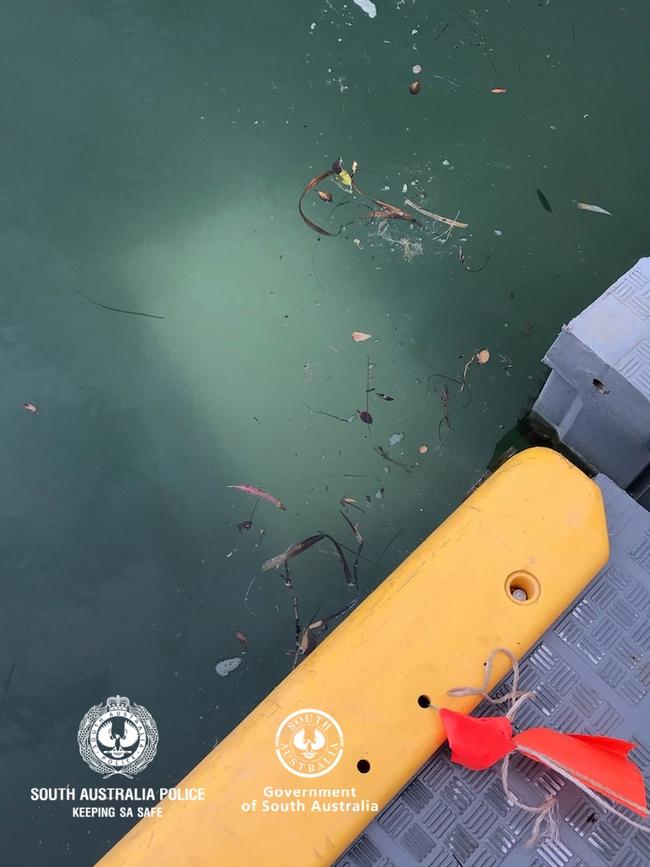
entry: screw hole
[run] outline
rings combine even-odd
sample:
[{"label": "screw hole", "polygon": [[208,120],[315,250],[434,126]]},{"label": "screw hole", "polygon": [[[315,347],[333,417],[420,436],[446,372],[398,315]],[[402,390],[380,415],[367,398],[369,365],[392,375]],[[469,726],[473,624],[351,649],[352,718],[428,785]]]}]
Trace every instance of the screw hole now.
[{"label": "screw hole", "polygon": [[357,762],[357,768],[360,773],[365,774],[369,772],[371,767],[370,762],[365,759],[362,759]]},{"label": "screw hole", "polygon": [[528,572],[521,571],[512,573],[506,580],[505,589],[507,594],[512,601],[520,605],[525,605],[533,603],[539,599],[541,592],[540,584],[537,578]]},{"label": "screw hole", "polygon": [[431,701],[429,696],[423,694],[418,697],[417,701],[418,705],[422,708],[429,708],[431,704]]},{"label": "screw hole", "polygon": [[595,378],[591,380],[594,387],[599,393],[604,395],[609,394],[609,390],[601,380]]}]

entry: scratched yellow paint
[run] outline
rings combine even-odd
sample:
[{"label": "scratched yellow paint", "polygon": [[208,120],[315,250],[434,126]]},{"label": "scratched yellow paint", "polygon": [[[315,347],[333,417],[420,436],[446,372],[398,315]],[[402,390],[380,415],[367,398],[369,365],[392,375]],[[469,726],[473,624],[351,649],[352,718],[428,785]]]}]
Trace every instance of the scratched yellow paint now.
[{"label": "scratched yellow paint", "polygon": [[[383,807],[444,740],[436,712],[419,706],[417,697],[427,694],[433,704],[468,711],[476,705],[476,698],[450,699],[445,694],[450,687],[480,683],[485,657],[500,645],[522,655],[570,603],[608,559],[608,543],[603,506],[598,486],[560,456],[546,449],[531,449],[511,459],[476,491],[394,571],[392,575],[179,784],[206,788],[205,802],[164,802],[164,818],[144,819],[100,861],[101,867],[181,866],[268,867],[330,865],[374,816],[368,813],[261,813],[264,787],[356,788],[358,797]],[[329,773],[314,779],[298,777],[281,765],[275,751],[276,728],[286,716],[305,707],[329,713],[341,726],[344,742],[342,759]],[[539,585],[539,599],[519,605],[506,591],[508,576],[522,572]],[[506,673],[507,663],[499,658],[494,674],[495,682]],[[257,799],[257,812],[242,812],[241,804]],[[356,763],[364,758],[371,765],[368,773],[360,774]]]}]

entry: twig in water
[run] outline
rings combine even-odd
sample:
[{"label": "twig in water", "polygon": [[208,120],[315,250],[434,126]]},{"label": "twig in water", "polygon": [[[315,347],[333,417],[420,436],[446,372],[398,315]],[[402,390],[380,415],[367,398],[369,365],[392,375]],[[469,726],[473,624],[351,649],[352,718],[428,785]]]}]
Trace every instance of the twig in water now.
[{"label": "twig in water", "polygon": [[456,82],[439,75],[434,74],[432,77],[436,78],[452,85],[452,86],[459,87],[461,86]]},{"label": "twig in water", "polygon": [[341,514],[350,527],[359,546],[355,558],[353,565],[353,576],[356,588],[358,588],[358,565],[360,556],[364,546],[364,540],[359,531],[358,525],[352,522],[342,510]]},{"label": "twig in water", "polygon": [[74,287],[70,287],[74,292],[87,301],[93,304],[109,311],[118,312],[130,315],[135,315],[162,320],[164,317],[159,315],[125,309],[108,305],[98,301],[86,295],[82,292]]},{"label": "twig in water", "polygon": [[[451,219],[434,213],[423,208],[416,204],[411,199],[406,199],[404,204],[412,208],[422,215],[434,220],[456,228],[468,228],[469,224],[460,222],[456,219]],[[460,210],[457,215],[460,213]]]},{"label": "twig in water", "polygon": [[460,391],[463,391],[467,383],[467,377],[470,365],[476,360],[476,353],[470,357],[464,368],[461,386]]},{"label": "twig in water", "polygon": [[454,377],[452,377],[438,373],[436,373],[431,375],[428,379],[435,377],[442,378],[448,381],[455,382],[462,387],[458,390],[462,392],[466,387],[469,397],[468,401],[460,408],[463,409],[468,406],[471,402],[472,398],[471,390],[468,383],[464,379],[460,380]]},{"label": "twig in water", "polygon": [[490,258],[490,253],[486,254],[486,259],[484,263],[481,267],[477,268],[472,268],[467,264],[462,246],[459,246],[459,260],[461,264],[467,271],[475,273],[484,270],[489,262]]},{"label": "twig in water", "polygon": [[254,576],[251,580],[244,596],[243,602],[245,607],[249,613],[255,616],[262,616],[261,613],[254,612],[248,605],[248,597],[252,587],[257,577],[258,576]]},{"label": "twig in water", "polygon": [[297,643],[293,666],[295,668],[300,657],[304,657],[311,653],[317,644],[319,636],[327,630],[331,622],[345,614],[356,605],[358,600],[355,598],[343,608],[328,616],[317,620],[314,619],[320,608],[322,603],[319,605],[307,626],[300,631],[300,627],[297,612],[297,602],[294,608],[294,614],[298,628],[299,639]]},{"label": "twig in water", "polygon": [[443,408],[444,413],[438,424],[438,435],[440,443],[442,443],[441,428],[443,422],[446,422],[447,428],[452,431],[449,415],[449,391],[445,383],[440,393],[440,398]]},{"label": "twig in water", "polygon": [[442,27],[439,32],[438,32],[434,38],[434,42],[438,40],[446,30],[450,26],[446,23],[444,23]]},{"label": "twig in water", "polygon": [[341,545],[335,538],[328,534],[322,532],[322,536],[329,539],[335,547],[339,555],[339,557],[347,585],[356,589],[358,588],[345,556]]},{"label": "twig in water", "polygon": [[413,468],[408,464],[404,462],[399,461],[391,457],[385,449],[381,446],[375,446],[374,449],[382,458],[388,462],[392,463],[399,467],[409,474],[412,474]]},{"label": "twig in water", "polygon": [[403,532],[403,528],[394,534],[385,546],[378,558],[376,563],[380,564],[383,558],[389,549],[396,540]]},{"label": "twig in water", "polygon": [[347,418],[343,418],[325,411],[317,410],[313,410],[306,402],[305,405],[310,412],[310,413],[323,415],[343,422],[350,423],[354,420],[355,416],[353,415]]}]

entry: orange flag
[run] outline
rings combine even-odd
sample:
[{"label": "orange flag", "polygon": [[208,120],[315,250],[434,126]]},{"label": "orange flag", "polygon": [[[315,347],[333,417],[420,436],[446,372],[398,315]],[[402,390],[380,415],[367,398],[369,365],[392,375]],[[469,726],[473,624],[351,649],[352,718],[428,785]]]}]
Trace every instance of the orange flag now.
[{"label": "orange flag", "polygon": [[575,734],[565,734],[546,728],[535,728],[523,732],[512,738],[518,751],[540,762],[557,766],[591,789],[643,816],[648,815],[645,785],[640,770],[627,756],[636,745],[626,741],[599,736]]}]

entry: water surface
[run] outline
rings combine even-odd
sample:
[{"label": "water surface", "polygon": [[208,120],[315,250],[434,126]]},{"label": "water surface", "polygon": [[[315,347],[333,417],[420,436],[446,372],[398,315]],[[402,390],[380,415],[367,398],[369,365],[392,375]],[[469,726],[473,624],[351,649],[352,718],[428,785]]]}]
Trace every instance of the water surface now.
[{"label": "water surface", "polygon": [[[3,434],[0,750],[3,758],[2,824],[14,831],[2,854],[11,865],[89,865],[128,829],[129,821],[72,819],[68,804],[31,804],[29,787],[101,784],[78,756],[76,729],[88,708],[119,692],[148,707],[159,725],[160,753],[137,783],[159,787],[178,780],[290,670],[295,646],[291,598],[277,573],[261,573],[261,562],[320,528],[353,545],[338,499],[353,496],[365,513],[349,510],[366,540],[359,578],[363,597],[457,505],[543,382],[542,354],[560,327],[641,256],[647,255],[648,29],[644,2],[468,2],[377,1],[377,18],[342,0],[229,3],[6,0],[0,13],[1,221],[0,403]],[[307,215],[329,226],[355,220],[338,238],[319,237],[299,220],[296,204],[304,184],[338,157],[359,162],[358,182],[369,194],[401,206],[406,197],[470,225],[441,240],[439,224],[368,223],[364,202],[327,183],[338,209],[308,196]],[[352,599],[332,550],[320,545],[295,562],[294,580],[302,621],[334,612]],[[286,513],[262,502],[247,533],[236,531],[254,503],[227,484],[257,483],[287,504]],[[346,418],[365,408],[368,356],[372,387],[395,400],[370,399],[374,425],[336,421],[316,409]],[[225,679],[213,670],[219,660],[239,654],[238,629],[249,638],[243,664]],[[474,351],[489,348],[489,364],[470,366],[466,391],[436,373],[459,379]],[[163,316],[155,319],[112,312],[91,304],[78,291],[102,303]],[[579,212],[575,201],[599,204],[613,217]],[[372,448],[380,445],[413,472],[383,460]],[[373,334],[372,341],[353,343],[355,329]],[[535,191],[541,188],[553,211],[543,209]],[[407,88],[416,76],[423,86],[416,97]],[[38,416],[23,411],[24,401],[38,405]],[[441,396],[449,388],[447,427]]]}]

